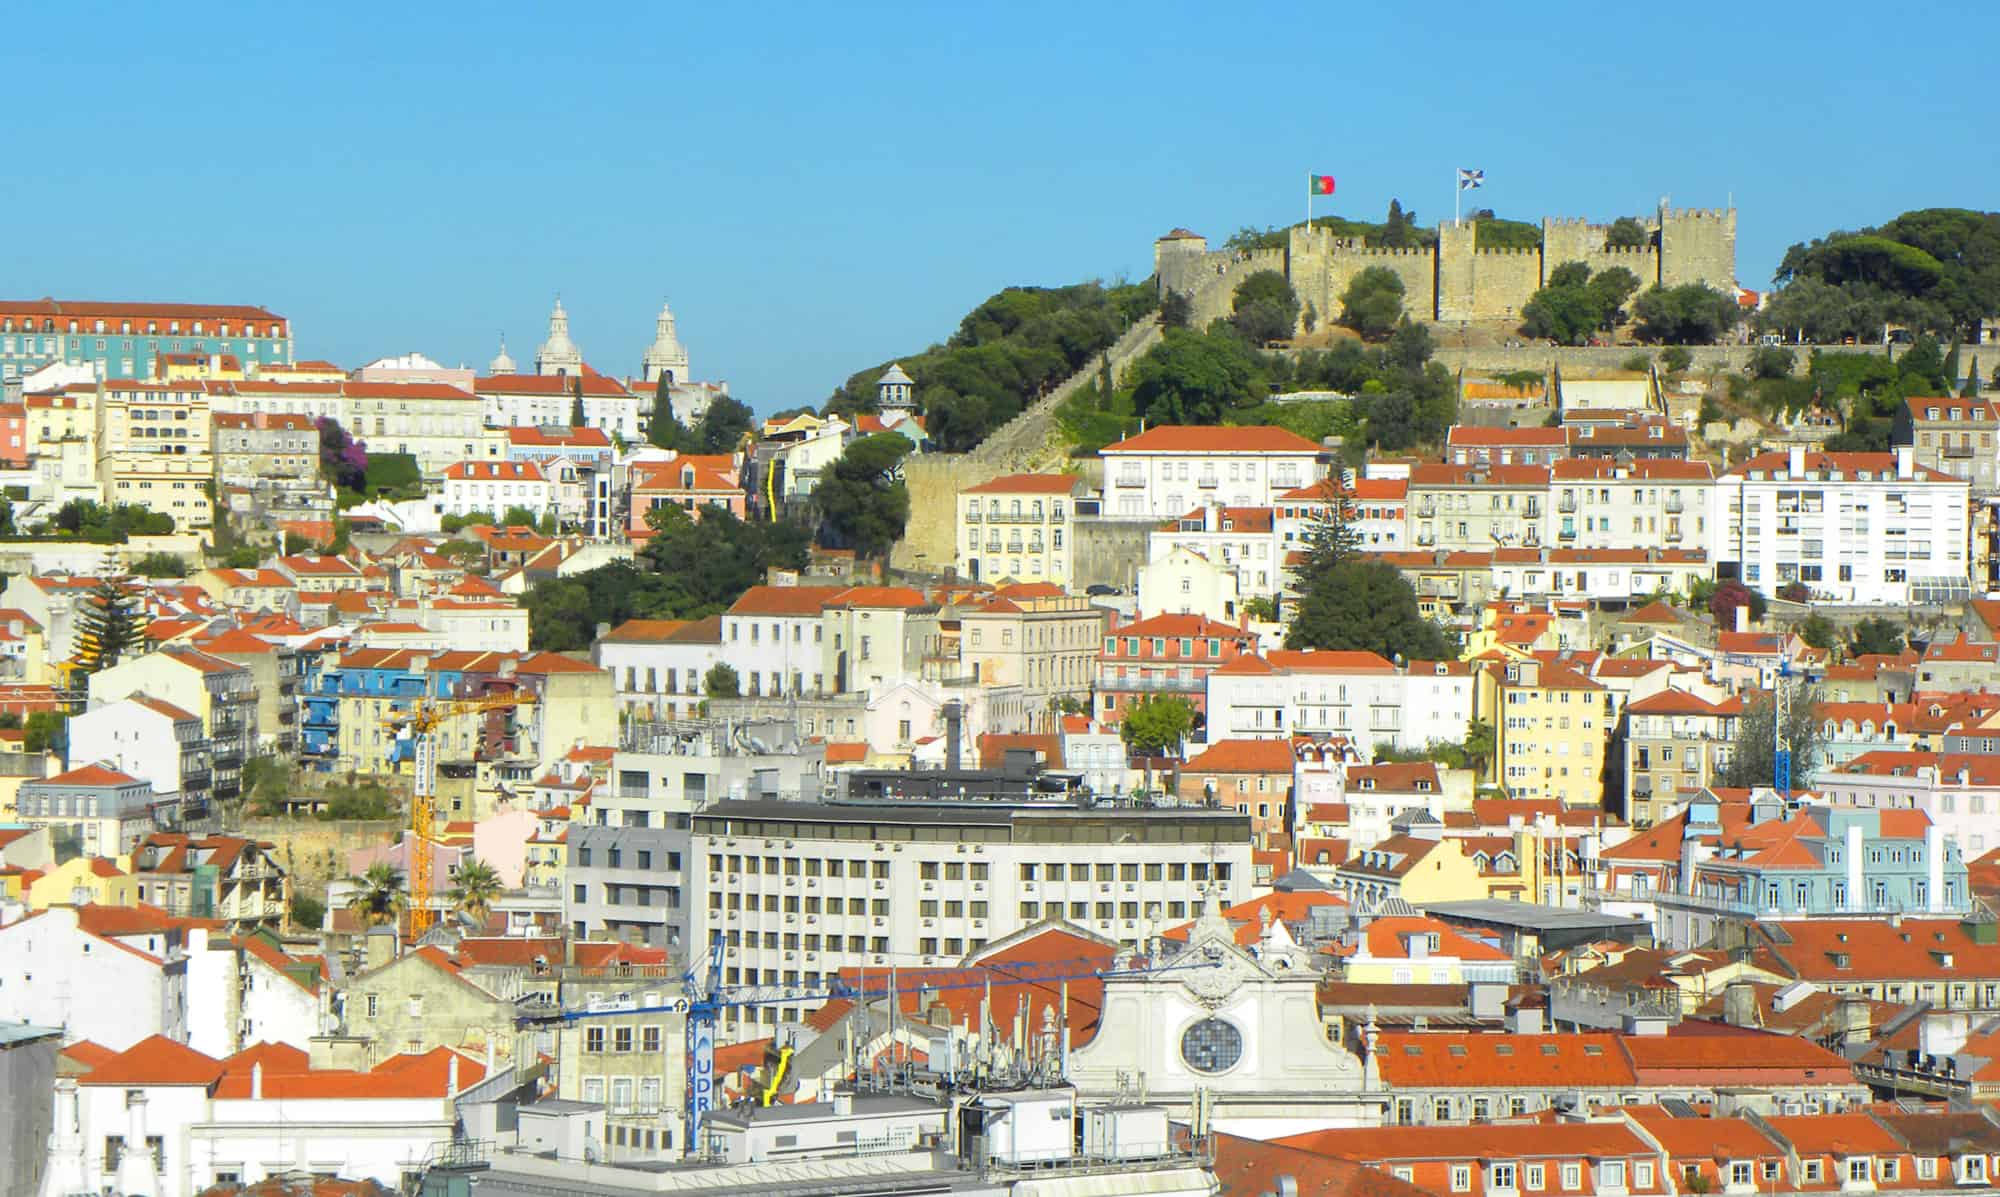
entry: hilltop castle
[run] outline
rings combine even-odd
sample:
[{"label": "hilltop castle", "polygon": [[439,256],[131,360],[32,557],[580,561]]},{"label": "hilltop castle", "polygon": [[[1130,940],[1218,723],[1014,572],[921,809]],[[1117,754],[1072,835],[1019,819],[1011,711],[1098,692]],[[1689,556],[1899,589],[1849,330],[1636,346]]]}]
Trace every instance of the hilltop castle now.
[{"label": "hilltop castle", "polygon": [[1594,225],[1580,219],[1543,219],[1541,248],[1477,249],[1475,222],[1439,223],[1436,246],[1405,249],[1369,248],[1359,238],[1341,237],[1324,228],[1293,227],[1285,248],[1240,252],[1208,250],[1205,237],[1179,228],[1154,243],[1157,283],[1194,299],[1197,326],[1228,313],[1236,284],[1262,269],[1285,274],[1303,306],[1310,303],[1324,321],[1337,318],[1342,293],[1357,274],[1371,266],[1392,270],[1405,284],[1405,310],[1414,318],[1442,322],[1518,320],[1523,306],[1557,266],[1579,260],[1593,271],[1622,266],[1638,277],[1641,288],[1701,283],[1729,294],[1734,290],[1736,210],[1677,210],[1662,204],[1654,217],[1642,221],[1650,235],[1648,244],[1621,249],[1607,246],[1608,225]]}]

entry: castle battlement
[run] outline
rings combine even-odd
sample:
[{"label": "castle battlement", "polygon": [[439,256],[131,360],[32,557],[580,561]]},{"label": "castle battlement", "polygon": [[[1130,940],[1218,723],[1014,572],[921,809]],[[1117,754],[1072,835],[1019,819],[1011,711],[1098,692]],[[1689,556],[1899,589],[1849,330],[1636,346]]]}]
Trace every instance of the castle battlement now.
[{"label": "castle battlement", "polygon": [[1177,240],[1161,239],[1156,257],[1159,285],[1194,298],[1197,316],[1226,313],[1235,287],[1246,274],[1266,269],[1284,272],[1302,303],[1323,313],[1337,310],[1342,295],[1357,273],[1375,266],[1392,271],[1403,284],[1405,309],[1413,319],[1442,321],[1519,321],[1519,314],[1555,266],[1576,260],[1597,269],[1617,265],[1630,269],[1643,287],[1700,284],[1728,294],[1735,285],[1735,211],[1731,209],[1675,209],[1661,203],[1655,211],[1635,218],[1649,235],[1651,244],[1615,247],[1605,244],[1611,225],[1576,216],[1543,218],[1541,246],[1481,248],[1477,243],[1477,222],[1439,222],[1434,245],[1405,248],[1374,247],[1321,225],[1291,227],[1285,249],[1258,250],[1243,254],[1227,251],[1187,252],[1202,241],[1181,229]]}]

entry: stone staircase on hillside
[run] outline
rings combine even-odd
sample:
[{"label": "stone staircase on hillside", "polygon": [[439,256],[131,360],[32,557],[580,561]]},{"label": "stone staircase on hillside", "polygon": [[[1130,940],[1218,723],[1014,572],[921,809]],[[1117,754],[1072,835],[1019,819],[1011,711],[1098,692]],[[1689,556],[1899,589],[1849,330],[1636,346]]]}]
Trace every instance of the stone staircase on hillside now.
[{"label": "stone staircase on hillside", "polygon": [[1129,328],[1108,349],[1094,356],[1063,382],[992,433],[966,455],[970,460],[997,468],[1002,473],[1028,470],[1047,461],[1057,428],[1055,417],[1057,406],[1081,389],[1093,383],[1107,363],[1114,383],[1127,367],[1161,341],[1162,333],[1157,317],[1148,317]]}]

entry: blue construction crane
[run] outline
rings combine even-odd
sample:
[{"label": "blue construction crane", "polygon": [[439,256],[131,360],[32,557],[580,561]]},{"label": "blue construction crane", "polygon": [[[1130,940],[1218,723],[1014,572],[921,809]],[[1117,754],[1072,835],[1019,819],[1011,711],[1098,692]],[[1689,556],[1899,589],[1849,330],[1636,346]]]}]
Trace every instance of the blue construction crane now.
[{"label": "blue construction crane", "polygon": [[[814,987],[758,986],[723,987],[724,936],[718,930],[704,959],[705,970],[692,963],[683,977],[684,997],[668,1004],[647,1006],[630,1004],[519,1017],[518,1024],[569,1023],[588,1019],[658,1013],[683,1014],[686,1019],[687,1071],[686,1104],[686,1147],[691,1151],[697,1143],[702,1119],[715,1105],[717,1079],[714,1073],[715,1025],[721,1010],[844,1000],[861,1006],[897,993],[893,971],[881,987],[847,983],[836,978]],[[986,969],[989,974],[973,979],[940,983],[928,979],[919,984],[926,991],[1128,978],[1220,967],[1217,955],[1187,953],[1165,964],[1142,967],[1091,966],[1083,959],[1032,965],[966,966]]]}]

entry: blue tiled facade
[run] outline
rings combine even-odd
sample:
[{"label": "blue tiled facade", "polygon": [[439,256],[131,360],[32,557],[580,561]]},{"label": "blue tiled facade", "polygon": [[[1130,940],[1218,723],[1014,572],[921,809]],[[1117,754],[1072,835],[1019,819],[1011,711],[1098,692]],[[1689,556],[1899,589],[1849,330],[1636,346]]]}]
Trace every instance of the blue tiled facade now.
[{"label": "blue tiled facade", "polygon": [[12,381],[52,363],[97,366],[105,378],[153,378],[159,357],[169,354],[232,355],[245,369],[293,362],[293,347],[288,320],[259,308],[227,306],[0,301],[0,381]]}]

